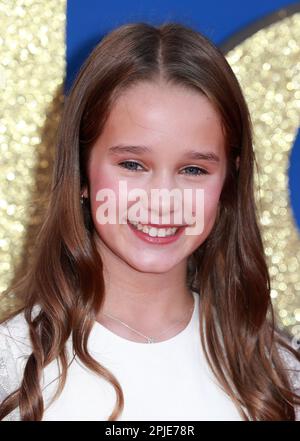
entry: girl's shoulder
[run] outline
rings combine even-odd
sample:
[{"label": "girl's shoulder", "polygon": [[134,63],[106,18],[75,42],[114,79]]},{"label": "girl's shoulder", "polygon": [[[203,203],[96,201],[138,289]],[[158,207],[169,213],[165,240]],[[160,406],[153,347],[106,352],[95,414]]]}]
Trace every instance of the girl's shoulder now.
[{"label": "girl's shoulder", "polygon": [[[23,374],[23,369],[28,357],[32,352],[32,348],[30,338],[28,324],[22,311],[13,317],[8,319],[0,324],[0,402],[2,402],[8,395],[19,387]],[[4,420],[14,420],[19,419],[18,407],[17,409],[7,416]],[[34,306],[34,313],[39,310],[39,306]]]},{"label": "girl's shoulder", "polygon": [[[291,385],[293,390],[296,394],[300,396],[300,360],[298,360],[294,354],[282,345],[279,345],[278,348],[279,354],[282,360],[286,371],[290,380]],[[296,420],[300,422],[300,405],[295,406]],[[286,340],[289,346],[292,346],[292,344]]]},{"label": "girl's shoulder", "polygon": [[299,389],[300,391],[300,362],[293,353],[284,347],[283,346],[279,346],[279,353],[284,364],[285,368],[289,374],[293,384],[295,388]]},{"label": "girl's shoulder", "polygon": [[[17,356],[26,352],[31,352],[31,344],[28,324],[25,318],[24,311],[22,311],[10,318],[0,324],[0,342],[1,356],[3,351],[4,351],[8,348],[13,354]],[[35,305],[33,309],[32,315],[33,317],[37,314],[40,309],[39,305]]]}]

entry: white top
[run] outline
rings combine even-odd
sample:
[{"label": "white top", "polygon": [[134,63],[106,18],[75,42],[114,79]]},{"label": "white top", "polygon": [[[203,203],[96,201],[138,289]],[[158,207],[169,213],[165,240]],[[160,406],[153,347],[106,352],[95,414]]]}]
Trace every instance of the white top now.
[{"label": "white top", "polygon": [[[88,349],[93,357],[112,372],[120,383],[124,394],[124,409],[118,420],[130,421],[182,421],[219,420],[243,420],[233,402],[217,383],[206,361],[202,351],[199,330],[199,295],[194,292],[195,304],[193,314],[187,326],[178,334],[167,340],[152,344],[134,342],[117,335],[96,321],[89,336]],[[45,408],[43,420],[107,420],[114,407],[116,396],[114,389],[108,382],[89,370],[75,358],[69,367],[66,384],[61,395],[48,407],[50,401],[57,387],[58,366],[56,360],[44,369],[42,386]],[[26,360],[31,351],[31,346],[26,322],[22,311],[15,317],[0,325],[0,401],[20,385]],[[20,420],[19,407],[7,416],[4,420]],[[71,338],[68,339],[67,347],[70,358],[72,353]],[[300,419],[300,413],[297,409],[298,419]],[[37,305],[34,313],[39,310]]]}]

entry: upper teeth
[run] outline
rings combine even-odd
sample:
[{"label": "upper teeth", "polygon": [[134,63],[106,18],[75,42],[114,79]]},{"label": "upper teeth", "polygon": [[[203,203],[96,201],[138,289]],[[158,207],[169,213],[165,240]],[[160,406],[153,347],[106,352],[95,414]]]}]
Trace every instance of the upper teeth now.
[{"label": "upper teeth", "polygon": [[142,231],[147,234],[148,234],[153,237],[163,237],[171,235],[174,235],[178,229],[177,227],[171,228],[158,228],[151,226],[143,225],[140,223],[136,221],[130,221],[131,224],[134,225],[137,229]]}]

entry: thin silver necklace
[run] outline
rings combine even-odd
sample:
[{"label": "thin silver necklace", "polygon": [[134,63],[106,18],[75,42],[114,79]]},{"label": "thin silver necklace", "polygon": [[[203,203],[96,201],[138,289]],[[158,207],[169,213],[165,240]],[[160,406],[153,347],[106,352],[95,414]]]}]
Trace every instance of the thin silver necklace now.
[{"label": "thin silver necklace", "polygon": [[[129,326],[129,325],[117,318],[108,313],[102,313],[106,316],[109,317],[114,320],[120,323],[134,332],[143,337],[147,340],[147,343],[155,343],[157,338],[156,336],[155,339],[152,337],[147,336],[135,329]],[[162,335],[166,332],[171,329],[179,323],[180,323],[185,319],[185,315],[184,318],[180,320],[175,324],[168,328],[164,331],[158,335],[158,337]],[[195,298],[194,301],[193,306],[188,310],[188,314],[189,313],[194,310],[195,302]]]}]

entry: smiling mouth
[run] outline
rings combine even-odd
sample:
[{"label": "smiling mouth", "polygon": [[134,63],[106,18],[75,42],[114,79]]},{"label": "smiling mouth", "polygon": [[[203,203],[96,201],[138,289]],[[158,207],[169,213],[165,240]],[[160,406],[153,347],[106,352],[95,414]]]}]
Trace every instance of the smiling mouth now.
[{"label": "smiling mouth", "polygon": [[180,230],[183,226],[184,225],[172,227],[154,226],[152,225],[154,224],[149,224],[145,225],[139,222],[135,221],[131,221],[127,220],[133,227],[134,228],[152,237],[164,237],[175,236],[179,229]]}]

